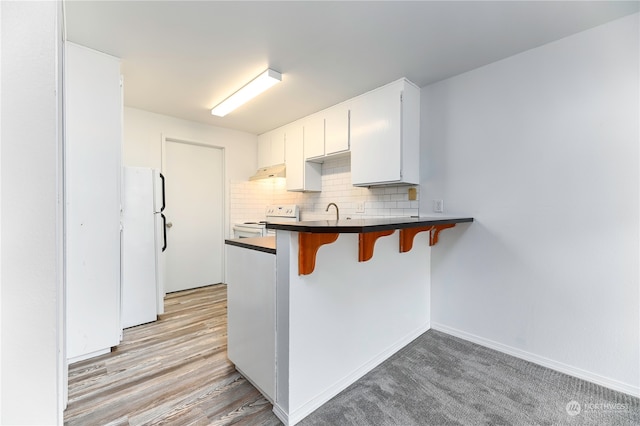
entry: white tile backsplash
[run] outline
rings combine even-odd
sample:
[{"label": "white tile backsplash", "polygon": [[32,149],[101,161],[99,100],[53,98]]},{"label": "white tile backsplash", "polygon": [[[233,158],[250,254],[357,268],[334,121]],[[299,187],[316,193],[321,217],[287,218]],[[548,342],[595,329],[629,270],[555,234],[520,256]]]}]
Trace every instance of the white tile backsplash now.
[{"label": "white tile backsplash", "polygon": [[[287,192],[285,179],[268,179],[256,181],[230,182],[230,224],[247,221],[265,219],[265,206],[273,204],[296,204],[300,207],[301,220],[314,220],[331,219],[335,217],[335,209],[325,212],[326,206],[333,201],[339,206],[341,218],[363,218],[391,216],[419,216],[419,201],[420,193],[419,186],[410,185],[368,188],[355,187],[351,185],[350,157],[343,157],[325,161],[322,166],[322,193],[309,193]],[[417,188],[417,200],[408,201],[408,190],[411,186]],[[356,213],[358,203],[365,203],[365,213]]]}]

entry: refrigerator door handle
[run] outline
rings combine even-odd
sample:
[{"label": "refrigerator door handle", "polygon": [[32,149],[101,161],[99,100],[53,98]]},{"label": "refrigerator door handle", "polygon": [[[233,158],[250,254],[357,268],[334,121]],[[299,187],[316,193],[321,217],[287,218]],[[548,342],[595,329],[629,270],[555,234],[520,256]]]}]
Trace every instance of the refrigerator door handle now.
[{"label": "refrigerator door handle", "polygon": [[161,216],[163,223],[163,227],[162,225],[163,231],[163,237],[164,241],[163,243],[162,252],[164,252],[166,250],[167,246],[167,230],[166,232],[167,227],[166,224],[167,226],[166,218],[164,214],[161,214]]},{"label": "refrigerator door handle", "polygon": [[162,173],[159,173],[162,185],[162,206],[160,210],[161,212],[164,211],[165,207],[166,207],[165,200],[165,178]]}]

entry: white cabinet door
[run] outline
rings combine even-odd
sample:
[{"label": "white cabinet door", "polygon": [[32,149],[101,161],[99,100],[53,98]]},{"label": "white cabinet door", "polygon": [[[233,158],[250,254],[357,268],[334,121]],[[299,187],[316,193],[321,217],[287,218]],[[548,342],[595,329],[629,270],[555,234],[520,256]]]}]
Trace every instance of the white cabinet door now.
[{"label": "white cabinet door", "polygon": [[303,127],[295,124],[288,127],[286,131],[286,188],[290,191],[301,191],[304,187],[304,169],[303,146]]},{"label": "white cabinet door", "polygon": [[319,163],[306,162],[304,158],[304,130],[303,126],[299,121],[286,128],[286,187],[288,191],[321,191],[321,169],[322,165]]},{"label": "white cabinet door", "polygon": [[356,185],[385,182],[392,182],[401,180],[401,126],[402,122],[401,111],[401,93],[396,86],[386,86],[359,97],[354,103],[351,113],[351,163],[352,183]]},{"label": "white cabinet door", "polygon": [[285,163],[285,135],[284,128],[280,128],[275,130],[267,132],[258,136],[258,168],[268,167]]},{"label": "white cabinet door", "polygon": [[324,156],[325,154],[325,121],[323,115],[316,115],[304,120],[304,159],[311,159]]},{"label": "white cabinet door", "polygon": [[121,331],[120,316],[120,204],[121,149],[122,125],[122,97],[119,59],[70,43],[65,43],[65,91],[66,113],[65,159],[66,281],[66,319],[67,359],[75,361],[106,352],[119,343]]},{"label": "white cabinet door", "polygon": [[261,168],[270,166],[271,158],[271,141],[272,133],[268,132],[258,136],[257,167]]},{"label": "white cabinet door", "polygon": [[419,184],[419,129],[420,89],[404,78],[358,97],[353,101],[350,115],[351,159],[352,184],[358,186],[413,184]]},{"label": "white cabinet door", "polygon": [[350,113],[348,104],[341,104],[325,111],[325,154],[329,155],[338,153],[348,151],[350,147],[349,142],[349,115]]},{"label": "white cabinet door", "polygon": [[279,128],[272,132],[271,142],[270,165],[276,165],[285,163],[285,132],[284,128]]},{"label": "white cabinet door", "polygon": [[228,306],[228,357],[243,374],[247,376],[260,391],[272,401],[275,399],[275,378],[276,362],[275,355],[276,329],[275,318],[276,296],[276,255],[230,245],[226,245]]}]

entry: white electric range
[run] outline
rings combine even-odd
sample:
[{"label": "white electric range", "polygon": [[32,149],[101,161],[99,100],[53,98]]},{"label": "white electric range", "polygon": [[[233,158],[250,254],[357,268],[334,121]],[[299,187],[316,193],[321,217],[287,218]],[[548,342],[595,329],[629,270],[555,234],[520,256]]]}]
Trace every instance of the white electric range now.
[{"label": "white electric range", "polygon": [[275,230],[266,230],[266,224],[269,222],[292,222],[299,221],[299,207],[294,204],[290,205],[277,205],[267,206],[265,213],[265,220],[250,221],[236,224],[233,227],[234,238],[241,238],[258,237],[271,235],[275,235]]}]

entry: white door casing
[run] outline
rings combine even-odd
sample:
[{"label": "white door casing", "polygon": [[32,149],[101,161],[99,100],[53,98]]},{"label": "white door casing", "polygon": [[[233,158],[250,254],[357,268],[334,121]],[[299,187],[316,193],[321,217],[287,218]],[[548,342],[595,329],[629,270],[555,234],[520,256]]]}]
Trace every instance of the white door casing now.
[{"label": "white door casing", "polygon": [[167,222],[167,248],[164,254],[164,264],[165,292],[172,292],[204,286],[223,282],[224,208],[224,149],[216,147],[166,138],[163,144],[163,173],[165,177],[166,207],[164,212]]}]

